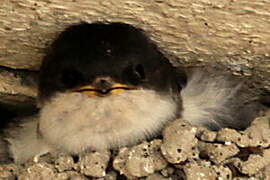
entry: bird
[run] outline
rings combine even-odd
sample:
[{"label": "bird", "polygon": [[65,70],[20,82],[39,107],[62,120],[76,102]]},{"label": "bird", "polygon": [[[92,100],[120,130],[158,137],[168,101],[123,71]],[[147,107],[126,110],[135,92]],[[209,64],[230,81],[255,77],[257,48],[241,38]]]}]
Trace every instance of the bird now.
[{"label": "bird", "polygon": [[248,126],[249,122],[257,115],[258,104],[254,102],[244,103],[247,98],[246,94],[242,92],[243,84],[240,79],[235,80],[230,76],[220,75],[208,69],[174,67],[154,41],[150,39],[142,29],[122,22],[114,22],[108,23],[100,22],[84,23],[70,25],[53,41],[43,59],[40,69],[38,88],[38,106],[40,110],[35,116],[27,118],[18,126],[5,129],[4,135],[0,136],[0,162],[6,162],[11,159],[19,164],[31,158],[49,152],[63,152],[71,154],[79,154],[91,150],[119,149],[120,147],[133,145],[149,138],[155,137],[167,123],[179,118],[183,118],[191,124],[203,126],[213,130],[217,130],[224,127],[241,128]]}]

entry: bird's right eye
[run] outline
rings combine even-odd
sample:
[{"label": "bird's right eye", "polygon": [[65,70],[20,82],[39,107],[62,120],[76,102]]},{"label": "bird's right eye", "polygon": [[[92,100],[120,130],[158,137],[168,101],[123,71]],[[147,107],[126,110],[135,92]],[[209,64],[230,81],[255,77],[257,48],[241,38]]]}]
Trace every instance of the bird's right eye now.
[{"label": "bird's right eye", "polygon": [[60,79],[60,80],[62,84],[65,88],[73,88],[77,86],[81,81],[82,83],[83,78],[82,74],[76,71],[72,70],[64,70],[61,72]]},{"label": "bird's right eye", "polygon": [[138,80],[144,80],[146,78],[143,65],[139,64],[135,66],[134,73],[136,76]]},{"label": "bird's right eye", "polygon": [[123,79],[124,79],[130,83],[134,85],[138,85],[142,83],[146,80],[146,75],[143,65],[139,64],[135,65],[131,65],[126,68],[123,74]]}]

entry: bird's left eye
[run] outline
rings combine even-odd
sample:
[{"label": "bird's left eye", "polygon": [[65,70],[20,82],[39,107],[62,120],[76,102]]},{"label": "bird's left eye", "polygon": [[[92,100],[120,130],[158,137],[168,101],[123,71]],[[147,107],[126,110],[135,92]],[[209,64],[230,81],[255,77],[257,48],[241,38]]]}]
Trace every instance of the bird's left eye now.
[{"label": "bird's left eye", "polygon": [[146,78],[144,68],[141,64],[140,64],[136,65],[136,66],[134,70],[134,72],[136,76],[138,79],[139,80],[144,80]]}]

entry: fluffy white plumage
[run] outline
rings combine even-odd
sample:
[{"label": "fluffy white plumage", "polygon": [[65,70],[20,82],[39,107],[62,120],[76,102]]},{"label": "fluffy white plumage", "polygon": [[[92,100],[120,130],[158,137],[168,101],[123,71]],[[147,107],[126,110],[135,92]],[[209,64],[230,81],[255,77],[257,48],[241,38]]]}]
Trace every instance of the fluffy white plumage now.
[{"label": "fluffy white plumage", "polygon": [[[161,95],[152,90],[132,90],[103,98],[102,97],[90,98],[83,94],[79,93],[60,93],[56,95],[42,107],[38,120],[34,118],[28,120],[18,129],[14,129],[9,132],[10,136],[7,140],[10,142],[10,150],[16,162],[22,162],[34,156],[47,152],[62,151],[70,153],[79,153],[89,149],[99,150],[109,148],[116,148],[123,146],[134,144],[142,140],[152,136],[161,130],[165,123],[176,118],[176,115],[180,110],[182,118],[195,125],[202,125],[212,129],[216,129],[227,126],[245,126],[248,122],[241,121],[234,119],[240,111],[241,106],[235,102],[241,101],[241,95],[240,91],[241,83],[229,80],[223,76],[217,76],[213,74],[199,72],[195,72],[189,78],[186,87],[182,88],[181,96],[183,103],[183,109],[178,109],[177,102],[173,100],[171,96]],[[37,128],[38,121],[41,136],[40,138]],[[249,113],[245,113],[249,116]]]},{"label": "fluffy white plumage", "polygon": [[[13,136],[7,140],[11,143],[10,149],[16,162],[22,162],[36,155],[48,152],[57,152],[79,153],[88,150],[99,150],[111,148],[118,148],[122,146],[133,144],[152,136],[162,129],[163,125],[167,122],[176,118],[177,104],[171,97],[158,95],[154,90],[132,90],[115,95],[112,95],[105,98],[100,97],[92,98],[80,93],[59,93],[44,105],[39,115],[39,120],[33,118],[24,123],[20,129],[14,130]],[[39,136],[37,128],[37,122],[39,122],[39,126],[41,137]]]},{"label": "fluffy white plumage", "polygon": [[250,94],[248,94],[246,89],[244,89],[243,85],[243,81],[234,77],[226,75],[220,73],[210,72],[194,69],[188,78],[188,82],[185,88],[182,89],[181,94],[183,105],[182,117],[190,123],[194,125],[199,125],[204,126],[210,129],[219,129],[223,127],[242,128],[247,126],[250,122],[256,113],[255,113],[260,106],[258,103],[248,102],[252,100]]},{"label": "fluffy white plumage", "polygon": [[119,94],[106,97],[96,97],[92,98],[80,93],[64,93],[56,95],[53,99],[44,106],[40,114],[40,130],[43,137],[47,142],[57,149],[72,153],[79,153],[88,149],[101,150],[99,149],[117,148],[121,146],[128,145],[156,134],[167,121],[175,118],[177,104],[169,97],[165,96],[161,96],[151,90],[144,90],[131,90]]}]

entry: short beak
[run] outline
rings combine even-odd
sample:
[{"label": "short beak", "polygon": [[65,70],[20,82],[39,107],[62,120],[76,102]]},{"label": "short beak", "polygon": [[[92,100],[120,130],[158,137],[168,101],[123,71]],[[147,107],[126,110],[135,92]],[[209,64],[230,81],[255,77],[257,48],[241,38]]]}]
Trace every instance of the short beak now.
[{"label": "short beak", "polygon": [[89,85],[84,86],[80,87],[79,88],[74,90],[74,92],[79,92],[84,94],[88,96],[89,97],[103,97],[116,94],[129,90],[133,90],[137,89],[135,87],[122,84],[118,83],[114,83],[110,88],[102,89]]}]

